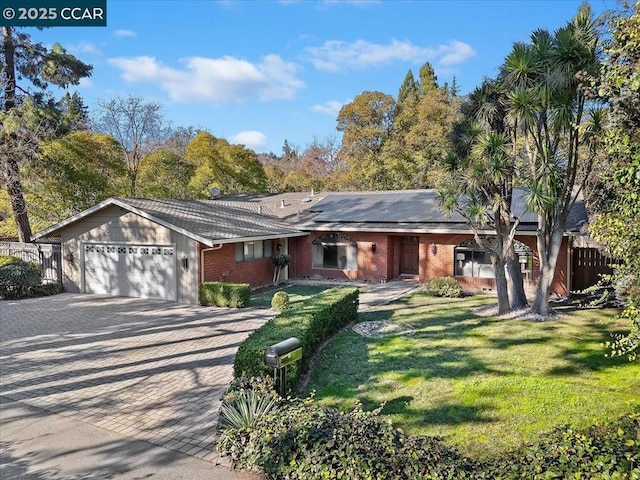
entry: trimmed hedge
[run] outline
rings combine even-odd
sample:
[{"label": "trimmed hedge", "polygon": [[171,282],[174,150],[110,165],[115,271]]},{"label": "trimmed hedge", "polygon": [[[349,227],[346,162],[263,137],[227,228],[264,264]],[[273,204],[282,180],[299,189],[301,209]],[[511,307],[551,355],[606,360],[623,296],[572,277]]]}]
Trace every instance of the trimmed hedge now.
[{"label": "trimmed hedge", "polygon": [[264,353],[269,346],[292,337],[299,338],[303,353],[302,361],[287,367],[287,386],[290,390],[296,387],[301,373],[306,370],[309,360],[323,342],[346,325],[357,319],[359,292],[358,288],[343,288],[337,287],[322,292],[312,297],[304,303],[283,311],[249,336],[239,347],[234,364],[234,374],[236,378],[244,376],[251,377],[258,377],[266,375],[273,375],[272,369],[264,366]]},{"label": "trimmed hedge", "polygon": [[0,266],[0,297],[7,299],[16,299],[32,297],[37,295],[36,289],[42,286],[42,276],[40,266],[34,263],[26,262],[21,260],[13,261],[10,256],[8,262]]},{"label": "trimmed hedge", "polygon": [[225,307],[242,308],[250,306],[251,289],[249,284],[236,284],[221,282],[202,282],[199,287],[199,301],[202,306],[214,306]]}]

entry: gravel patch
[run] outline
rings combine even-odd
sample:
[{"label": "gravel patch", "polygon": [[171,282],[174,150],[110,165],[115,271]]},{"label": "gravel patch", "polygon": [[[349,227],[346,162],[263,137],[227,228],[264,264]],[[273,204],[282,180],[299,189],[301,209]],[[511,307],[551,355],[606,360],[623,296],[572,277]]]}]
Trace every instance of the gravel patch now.
[{"label": "gravel patch", "polygon": [[384,320],[380,321],[362,322],[357,324],[352,327],[352,331],[365,337],[381,337],[394,335],[410,336],[415,334],[415,330],[410,326],[401,326]]},{"label": "gravel patch", "polygon": [[518,309],[502,315],[498,315],[498,304],[492,304],[490,305],[485,305],[471,309],[471,312],[476,315],[484,317],[495,317],[503,319],[515,319],[528,320],[537,322],[541,322],[558,319],[566,316],[555,311],[551,311],[548,315],[541,315],[533,312],[528,308]]}]

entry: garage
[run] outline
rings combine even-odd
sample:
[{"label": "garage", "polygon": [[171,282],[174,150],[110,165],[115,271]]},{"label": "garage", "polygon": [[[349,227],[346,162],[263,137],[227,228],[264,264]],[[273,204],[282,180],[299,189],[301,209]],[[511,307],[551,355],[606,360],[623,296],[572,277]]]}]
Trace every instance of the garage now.
[{"label": "garage", "polygon": [[84,258],[84,277],[85,293],[91,293],[135,297],[160,299],[177,301],[175,247],[171,245],[111,244],[103,244],[85,243],[83,248]]}]

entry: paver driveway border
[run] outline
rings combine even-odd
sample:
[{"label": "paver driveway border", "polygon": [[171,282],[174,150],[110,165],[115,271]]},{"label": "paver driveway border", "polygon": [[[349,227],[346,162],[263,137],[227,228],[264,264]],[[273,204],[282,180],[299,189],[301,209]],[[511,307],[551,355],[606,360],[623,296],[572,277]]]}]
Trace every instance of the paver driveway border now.
[{"label": "paver driveway border", "polygon": [[165,301],[81,294],[63,294],[57,296],[25,300],[0,302],[0,385],[3,396],[115,432],[216,463],[220,461],[214,445],[220,398],[232,379],[233,361],[238,346],[248,335],[275,315],[271,310],[249,309],[238,310],[182,305]]}]

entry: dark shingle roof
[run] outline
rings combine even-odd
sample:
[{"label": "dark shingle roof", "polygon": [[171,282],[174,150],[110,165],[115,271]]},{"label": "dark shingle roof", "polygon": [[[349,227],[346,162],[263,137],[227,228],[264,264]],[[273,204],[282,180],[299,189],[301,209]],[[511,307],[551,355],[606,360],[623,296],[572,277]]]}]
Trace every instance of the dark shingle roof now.
[{"label": "dark shingle roof", "polygon": [[243,208],[223,204],[213,200],[181,200],[126,198],[111,198],[37,234],[34,238],[43,237],[110,205],[116,205],[140,215],[152,221],[209,245],[247,240],[298,236],[306,235],[294,226],[280,219]]},{"label": "dark shingle roof", "polygon": [[[308,193],[294,193],[251,195],[227,195],[221,198],[224,202],[228,201],[241,208],[257,209],[259,204],[263,206],[263,211],[287,220],[302,230],[340,230],[389,231],[400,232],[413,230],[420,232],[452,230],[468,231],[469,227],[466,220],[458,213],[447,214],[440,203],[436,189],[416,190],[359,192],[327,192],[317,193],[313,196]],[[535,232],[537,228],[537,216],[526,209],[526,189],[514,189],[512,204],[512,214],[520,219],[519,232]],[[566,230],[570,232],[580,231],[586,223],[588,218],[584,203],[580,199],[574,206],[568,218]]]},{"label": "dark shingle roof", "polygon": [[120,199],[125,203],[133,206],[160,220],[197,235],[214,241],[267,236],[288,235],[300,233],[295,227],[279,219],[247,209],[225,204],[214,200],[175,200],[153,199]]}]

